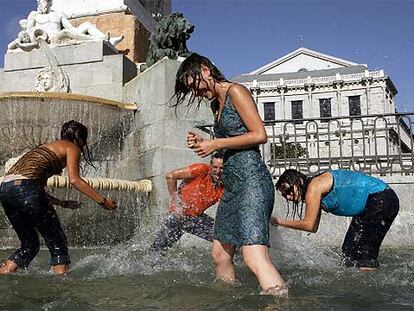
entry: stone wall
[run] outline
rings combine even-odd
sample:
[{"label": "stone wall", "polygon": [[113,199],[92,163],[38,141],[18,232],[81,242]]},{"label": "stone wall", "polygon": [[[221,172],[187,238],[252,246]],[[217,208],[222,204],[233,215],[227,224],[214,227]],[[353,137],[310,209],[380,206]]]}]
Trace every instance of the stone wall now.
[{"label": "stone wall", "polygon": [[[88,204],[87,210],[70,211],[58,209],[63,224],[67,231],[71,246],[94,245],[104,244],[106,235],[108,243],[114,243],[128,238],[135,229],[139,227],[145,214],[145,223],[157,223],[164,217],[169,196],[166,186],[165,173],[174,169],[187,166],[195,162],[208,162],[210,159],[200,159],[186,147],[186,132],[196,126],[212,122],[212,115],[208,105],[202,104],[199,110],[182,107],[176,110],[167,105],[173,94],[176,72],[180,64],[179,61],[164,59],[154,65],[125,84],[121,83],[122,72],[129,66],[129,60],[122,62],[124,55],[107,55],[101,61],[75,64],[64,69],[73,81],[73,86],[77,85],[79,79],[84,79],[85,90],[76,87],[77,92],[88,92],[96,90],[99,96],[107,98],[115,97],[124,102],[135,102],[139,109],[133,117],[132,125],[122,143],[114,141],[116,148],[122,148],[120,156],[101,163],[96,163],[100,176],[132,180],[149,179],[153,182],[153,191],[143,207],[141,198],[138,201],[136,194],[122,194],[113,193],[108,195],[118,197],[120,204],[120,210],[116,212],[116,219],[113,219],[87,198],[75,191],[57,191],[58,195],[76,200],[80,199]],[[119,84],[102,85],[102,90],[94,89],[93,79],[86,80],[88,71],[90,77],[103,68],[112,66],[119,77]],[[17,245],[16,237],[1,209],[0,212],[0,246]],[[24,86],[16,87],[11,84],[20,72],[12,70],[0,75],[0,91],[19,91]],[[96,176],[97,172],[91,169],[86,169],[86,176]],[[33,78],[37,69],[30,69],[21,78],[27,78],[33,70]],[[113,230],[106,234],[107,229],[122,226],[122,230]],[[109,73],[101,72],[101,79],[108,79]]]},{"label": "stone wall", "polygon": [[[92,41],[74,45],[59,46],[52,49],[57,58],[59,64],[64,72],[69,78],[72,93],[99,97],[119,101],[123,101],[123,86],[137,75],[137,69],[135,64],[123,55],[116,52],[113,48],[103,41]],[[49,64],[40,50],[34,50],[29,53],[23,52],[9,53],[5,55],[5,67],[3,71],[0,71],[0,92],[5,92],[34,91],[37,76],[40,70]]]}]

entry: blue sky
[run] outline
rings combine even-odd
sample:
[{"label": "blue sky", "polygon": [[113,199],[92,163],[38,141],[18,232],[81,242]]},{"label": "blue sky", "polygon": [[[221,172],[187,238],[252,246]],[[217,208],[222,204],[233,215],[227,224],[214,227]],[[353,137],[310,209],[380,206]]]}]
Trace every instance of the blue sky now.
[{"label": "blue sky", "polygon": [[[239,74],[248,72],[272,61],[302,46],[314,50],[358,63],[368,64],[370,70],[383,69],[391,77],[399,92],[396,98],[397,106],[400,111],[414,111],[414,44],[414,0],[247,0],[173,0],[173,11],[180,11],[196,26],[195,31],[188,43],[189,49],[208,56],[217,64],[228,78]],[[0,18],[2,33],[0,40],[1,54],[5,53],[7,43],[14,39],[18,31],[18,20],[26,16],[32,10],[36,8],[36,0],[0,0],[2,7]],[[2,58],[0,66],[4,66]]]}]

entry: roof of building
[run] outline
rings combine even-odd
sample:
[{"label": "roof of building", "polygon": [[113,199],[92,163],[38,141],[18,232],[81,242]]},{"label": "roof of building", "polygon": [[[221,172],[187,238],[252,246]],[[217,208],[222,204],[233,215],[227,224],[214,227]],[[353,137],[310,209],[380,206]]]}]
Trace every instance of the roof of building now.
[{"label": "roof of building", "polygon": [[310,76],[311,78],[316,77],[333,76],[338,73],[342,75],[358,73],[364,72],[368,68],[363,65],[356,65],[352,66],[337,68],[309,71],[304,71],[287,73],[273,74],[244,74],[233,77],[231,81],[243,83],[244,82],[251,82],[252,80],[263,81],[276,81],[282,78],[286,80],[295,79],[302,79],[306,78]]},{"label": "roof of building", "polygon": [[269,63],[250,72],[247,74],[262,74],[275,68],[281,65],[289,62],[293,59],[300,57],[300,55],[324,61],[340,67],[344,67],[361,65],[344,59],[325,54],[309,49],[301,47]]}]

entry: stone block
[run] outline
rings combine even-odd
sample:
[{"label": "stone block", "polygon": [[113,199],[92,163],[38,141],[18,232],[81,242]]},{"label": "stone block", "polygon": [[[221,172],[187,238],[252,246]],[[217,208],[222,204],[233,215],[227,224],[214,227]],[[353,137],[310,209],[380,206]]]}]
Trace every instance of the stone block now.
[{"label": "stone block", "polygon": [[122,84],[112,84],[114,83],[110,84],[92,85],[87,88],[87,91],[86,95],[99,97],[116,101],[122,101]]},{"label": "stone block", "polygon": [[[95,62],[99,62],[103,60],[104,55],[112,55],[118,53],[105,42],[101,40],[95,41],[83,42],[78,44],[66,45],[52,47],[51,50],[55,55],[60,65],[69,65]],[[43,51],[36,49],[29,52],[14,52],[5,54],[4,63],[4,70],[7,71],[32,69],[44,67],[48,65],[47,59],[45,57]]]},{"label": "stone block", "polygon": [[[18,71],[14,71],[6,72],[0,76],[0,91],[3,92],[34,91],[36,80],[38,70],[29,70],[24,72]],[[18,83],[15,82],[18,81]]]},{"label": "stone block", "polygon": [[103,45],[102,45],[97,42],[91,42],[87,44],[89,48],[85,48],[85,44],[81,44],[72,46],[73,52],[73,59],[72,64],[76,64],[87,63],[95,61],[102,61],[104,53],[103,52]]},{"label": "stone block", "polygon": [[30,68],[30,58],[28,54],[29,53],[22,52],[18,52],[20,53],[8,53],[4,55],[4,70],[6,71],[17,70],[21,69]]}]

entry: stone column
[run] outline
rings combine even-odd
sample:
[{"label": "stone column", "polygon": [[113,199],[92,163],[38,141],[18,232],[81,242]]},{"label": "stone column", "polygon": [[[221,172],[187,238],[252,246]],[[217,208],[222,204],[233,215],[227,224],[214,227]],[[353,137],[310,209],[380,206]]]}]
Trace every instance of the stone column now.
[{"label": "stone column", "polygon": [[338,80],[339,73],[337,76],[337,80],[333,82],[333,86],[336,91],[336,99],[338,111],[338,116],[343,116],[342,113],[342,104],[341,99],[342,101],[341,94],[341,90],[343,83],[343,81],[339,79]]},{"label": "stone column", "polygon": [[362,80],[362,84],[365,85],[366,101],[366,114],[369,115],[370,113],[370,106],[371,102],[370,97],[370,85],[372,82],[372,80],[373,78],[369,76],[369,71],[367,70],[366,69],[364,73],[364,77]]}]

